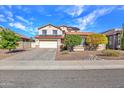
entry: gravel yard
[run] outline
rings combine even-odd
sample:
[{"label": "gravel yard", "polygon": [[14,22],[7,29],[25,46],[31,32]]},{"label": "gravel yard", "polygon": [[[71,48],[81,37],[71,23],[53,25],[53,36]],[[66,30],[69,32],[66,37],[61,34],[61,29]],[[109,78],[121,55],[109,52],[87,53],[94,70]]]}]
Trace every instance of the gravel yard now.
[{"label": "gravel yard", "polygon": [[102,52],[98,51],[90,51],[76,52],[70,52],[63,54],[63,53],[58,51],[56,55],[56,60],[102,60],[100,59],[109,60],[124,60],[124,51],[122,51],[120,52],[120,56],[118,57],[114,57],[102,56],[98,55]]}]

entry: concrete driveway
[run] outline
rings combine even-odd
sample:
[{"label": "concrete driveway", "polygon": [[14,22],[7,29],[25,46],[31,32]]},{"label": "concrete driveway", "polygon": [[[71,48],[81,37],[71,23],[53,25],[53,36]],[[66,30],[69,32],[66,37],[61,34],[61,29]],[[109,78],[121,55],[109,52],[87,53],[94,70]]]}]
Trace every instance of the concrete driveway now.
[{"label": "concrete driveway", "polygon": [[20,53],[13,56],[7,58],[1,61],[22,61],[29,60],[27,61],[31,60],[29,61],[38,60],[36,61],[43,60],[55,60],[56,50],[57,49],[32,49],[32,50]]}]

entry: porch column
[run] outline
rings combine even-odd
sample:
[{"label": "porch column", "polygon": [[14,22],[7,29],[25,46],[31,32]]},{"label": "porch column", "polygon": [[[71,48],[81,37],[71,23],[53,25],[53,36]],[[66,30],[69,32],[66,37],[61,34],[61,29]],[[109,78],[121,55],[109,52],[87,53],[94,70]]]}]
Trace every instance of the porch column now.
[{"label": "porch column", "polygon": [[61,39],[58,39],[57,42],[57,50],[60,51],[61,41]]}]

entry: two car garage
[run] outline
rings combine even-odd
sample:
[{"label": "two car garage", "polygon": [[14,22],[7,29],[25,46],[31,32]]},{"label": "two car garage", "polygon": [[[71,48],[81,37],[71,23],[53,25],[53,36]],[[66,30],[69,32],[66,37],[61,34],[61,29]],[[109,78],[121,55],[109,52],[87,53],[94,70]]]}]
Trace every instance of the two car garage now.
[{"label": "two car garage", "polygon": [[57,48],[58,42],[57,44],[57,40],[55,41],[40,41],[39,44],[39,48]]}]

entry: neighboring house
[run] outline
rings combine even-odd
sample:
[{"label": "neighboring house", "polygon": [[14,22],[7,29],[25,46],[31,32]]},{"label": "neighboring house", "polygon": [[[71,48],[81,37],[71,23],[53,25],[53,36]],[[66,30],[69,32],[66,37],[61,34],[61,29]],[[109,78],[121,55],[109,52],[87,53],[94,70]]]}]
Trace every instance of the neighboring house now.
[{"label": "neighboring house", "polygon": [[19,44],[20,45],[16,48],[22,49],[31,48],[31,44],[32,42],[31,38],[25,37],[27,36],[21,35],[16,33],[16,35],[17,35],[22,39],[18,42]]},{"label": "neighboring house", "polygon": [[[31,48],[31,39],[27,37],[20,34],[14,32],[15,34],[21,38],[22,39],[18,42],[19,44],[18,48],[17,46],[18,49]],[[0,31],[1,31],[6,28],[3,27],[0,27]]]},{"label": "neighboring house", "polygon": [[[34,47],[37,48],[59,48],[60,46],[61,45],[62,45],[64,40],[64,36],[68,34],[78,35],[82,36],[83,41],[84,41],[86,36],[93,34],[89,32],[80,32],[80,29],[76,27],[69,27],[64,25],[60,26],[55,26],[51,24],[49,24],[38,28],[38,34],[35,38],[35,43]],[[84,44],[84,42],[81,43]]]},{"label": "neighboring house", "polygon": [[109,30],[104,32],[101,34],[105,34],[108,38],[108,46],[107,47],[111,49],[119,49],[120,47],[120,41],[122,29],[111,29]]}]

